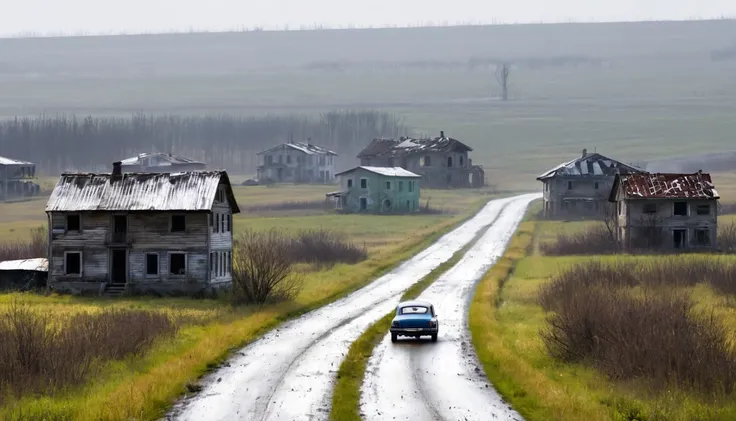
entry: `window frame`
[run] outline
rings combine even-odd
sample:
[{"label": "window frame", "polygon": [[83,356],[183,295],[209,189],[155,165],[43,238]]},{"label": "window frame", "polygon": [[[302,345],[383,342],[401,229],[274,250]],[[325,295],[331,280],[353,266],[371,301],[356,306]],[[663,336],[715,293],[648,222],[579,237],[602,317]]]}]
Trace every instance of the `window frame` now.
[{"label": "window frame", "polygon": [[[68,277],[82,277],[83,273],[83,252],[81,251],[69,250],[71,251],[64,251],[64,260],[63,264],[64,268],[64,275]],[[69,273],[67,264],[68,256],[73,254],[79,255],[79,273]]]},{"label": "window frame", "polygon": [[386,180],[384,185],[385,189],[385,190],[390,191],[392,186],[392,182],[390,180]]},{"label": "window frame", "polygon": [[[145,277],[148,278],[156,278],[160,277],[160,254],[157,252],[146,252],[145,255]],[[150,274],[148,270],[149,268],[148,264],[149,264],[148,260],[149,256],[156,256],[156,273],[154,274]]]},{"label": "window frame", "polygon": [[[690,212],[689,211],[689,205],[687,201],[677,201],[673,202],[673,216],[689,216]],[[678,204],[683,204],[685,212],[684,213],[677,213],[677,210]]]},{"label": "window frame", "polygon": [[[694,229],[693,235],[694,239],[693,239],[696,246],[708,246],[712,245],[712,243],[710,233],[710,229]],[[701,243],[698,236],[699,233],[704,233],[705,235],[704,237],[706,241]]]},{"label": "window frame", "polygon": [[360,180],[360,188],[363,189],[367,189],[368,187],[368,178],[364,177],[361,177]]},{"label": "window frame", "polygon": [[[82,232],[82,217],[80,213],[67,213],[69,214],[65,214],[64,223],[65,233],[71,232],[78,233]],[[78,221],[78,229],[76,230],[70,230],[69,227],[69,217],[77,217]]]},{"label": "window frame", "polygon": [[[712,206],[709,204],[698,204],[700,205],[696,205],[696,215],[701,216],[706,216],[711,215],[711,210]],[[701,209],[706,209],[706,213],[701,213]]]},{"label": "window frame", "polygon": [[347,188],[352,188],[353,186],[353,180],[352,178],[348,178],[346,181]]},{"label": "window frame", "polygon": [[[188,273],[188,253],[183,251],[168,251],[168,271],[169,277],[186,277]],[[180,254],[184,256],[184,274],[174,273],[172,271],[172,255],[178,255]]]},{"label": "window frame", "polygon": [[[187,231],[187,219],[185,214],[171,214],[169,220],[169,232],[172,233],[186,233]],[[174,230],[174,218],[177,217],[182,217],[184,222],[184,229],[182,230]]]}]

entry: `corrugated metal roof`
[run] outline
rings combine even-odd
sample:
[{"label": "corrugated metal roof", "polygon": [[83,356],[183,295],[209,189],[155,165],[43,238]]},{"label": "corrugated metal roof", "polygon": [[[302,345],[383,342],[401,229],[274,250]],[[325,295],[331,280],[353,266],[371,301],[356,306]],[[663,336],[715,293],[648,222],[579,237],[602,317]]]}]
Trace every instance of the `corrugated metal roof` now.
[{"label": "corrugated metal roof", "polygon": [[621,175],[619,179],[619,184],[625,198],[630,199],[713,199],[719,199],[718,194],[711,180],[710,174],[698,172],[693,174],[665,173]]},{"label": "corrugated metal roof", "polygon": [[48,271],[48,260],[45,258],[35,258],[33,259],[27,259],[7,261],[0,262],[0,271],[13,271],[17,270],[26,271],[41,271],[45,272]]},{"label": "corrugated metal roof", "polygon": [[620,162],[597,153],[592,153],[559,165],[539,176],[536,180],[543,180],[562,175],[567,176],[601,176],[605,175],[612,176],[618,172],[623,174],[644,172],[644,170]]},{"label": "corrugated metal roof", "polygon": [[60,211],[64,212],[85,211],[201,211],[210,210],[213,204],[217,188],[221,181],[226,182],[228,198],[232,205],[233,213],[239,212],[226,171],[192,171],[176,173],[123,173],[120,180],[111,180],[111,174],[63,174],[53,191],[46,207],[47,212]]},{"label": "corrugated metal roof", "polygon": [[359,169],[363,169],[367,171],[386,176],[397,177],[422,178],[421,176],[400,167],[385,167],[363,166],[359,166],[349,170],[343,171],[334,175],[337,176],[351,172]]},{"label": "corrugated metal roof", "polygon": [[12,159],[0,156],[0,165],[34,165],[36,164],[30,162]]},{"label": "corrugated metal roof", "polygon": [[467,151],[473,151],[470,147],[456,139],[450,138],[443,135],[439,137],[419,139],[406,137],[402,137],[398,140],[390,139],[373,139],[369,145],[358,154],[358,158],[371,157],[397,157],[409,155],[416,153],[429,152],[447,152],[459,149]]},{"label": "corrugated metal roof", "polygon": [[256,155],[260,155],[271,152],[282,147],[286,147],[297,150],[309,155],[333,155],[337,156],[338,154],[328,149],[309,143],[298,142],[296,143],[284,143],[261,152]]},{"label": "corrugated metal roof", "polygon": [[125,159],[120,162],[124,166],[138,165],[151,166],[166,166],[178,164],[203,164],[205,163],[187,158],[164,153],[142,153],[137,156]]}]

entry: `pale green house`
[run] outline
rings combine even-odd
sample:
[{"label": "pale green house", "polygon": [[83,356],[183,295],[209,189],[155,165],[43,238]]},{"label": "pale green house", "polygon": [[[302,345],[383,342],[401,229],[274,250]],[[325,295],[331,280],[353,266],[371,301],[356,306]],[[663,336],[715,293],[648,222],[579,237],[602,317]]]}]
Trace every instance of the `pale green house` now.
[{"label": "pale green house", "polygon": [[361,166],[335,174],[339,184],[339,190],[326,195],[333,200],[336,209],[347,212],[356,213],[411,213],[419,210],[420,182],[421,176],[399,167],[382,167]]}]

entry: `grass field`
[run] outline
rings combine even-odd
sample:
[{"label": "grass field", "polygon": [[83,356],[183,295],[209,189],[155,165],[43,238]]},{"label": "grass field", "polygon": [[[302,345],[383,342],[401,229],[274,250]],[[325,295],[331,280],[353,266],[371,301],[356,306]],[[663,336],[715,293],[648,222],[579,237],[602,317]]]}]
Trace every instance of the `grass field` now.
[{"label": "grass field", "polygon": [[[613,381],[585,363],[575,364],[559,362],[548,355],[540,333],[546,329],[548,313],[541,308],[537,300],[538,291],[555,275],[576,264],[595,261],[623,263],[634,261],[656,261],[657,257],[597,256],[587,257],[549,257],[539,254],[539,243],[554,240],[557,232],[571,233],[585,228],[584,223],[552,223],[531,220],[523,223],[501,262],[492,269],[478,288],[471,310],[470,323],[474,344],[488,376],[506,399],[528,420],[727,420],[736,418],[736,407],[732,396],[707,395],[672,386],[664,390],[654,388],[644,379],[625,381]],[[696,303],[696,310],[703,310],[721,319],[731,338],[736,337],[736,309],[733,305],[733,299],[717,293],[705,283],[683,289]]]},{"label": "grass field", "polygon": [[[92,378],[81,386],[47,396],[27,396],[21,400],[6,398],[0,411],[0,418],[21,420],[42,419],[54,420],[73,419],[85,420],[146,419],[156,418],[179,394],[196,389],[197,378],[217,364],[231,350],[239,348],[279,322],[334,300],[361,286],[420,250],[460,221],[473,213],[483,203],[493,197],[489,191],[438,191],[424,190],[423,201],[429,197],[433,206],[442,204],[453,213],[409,216],[340,215],[318,212],[299,216],[292,212],[267,211],[256,214],[245,211],[234,220],[235,234],[246,228],[262,229],[277,228],[292,231],[307,228],[327,228],[346,235],[350,240],[367,246],[369,259],[353,265],[340,264],[324,269],[312,269],[305,273],[304,287],[294,301],[262,307],[233,308],[224,301],[208,300],[128,298],[118,300],[11,294],[0,295],[0,312],[7,311],[12,303],[19,299],[28,304],[33,311],[53,316],[58,321],[85,312],[95,313],[112,308],[147,310],[165,313],[182,321],[174,338],[157,341],[149,351],[140,356],[104,362]],[[321,200],[331,186],[282,186],[273,188],[259,187],[236,187],[236,196],[241,209],[254,205],[279,204],[285,200],[300,201]],[[0,227],[6,227],[1,241],[25,238],[29,229],[44,223],[44,199],[0,205]]]}]

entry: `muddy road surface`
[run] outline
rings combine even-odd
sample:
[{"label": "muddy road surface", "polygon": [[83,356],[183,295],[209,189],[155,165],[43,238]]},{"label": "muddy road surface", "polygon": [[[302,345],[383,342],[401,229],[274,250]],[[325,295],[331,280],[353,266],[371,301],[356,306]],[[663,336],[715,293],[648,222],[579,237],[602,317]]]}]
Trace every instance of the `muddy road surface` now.
[{"label": "muddy road surface", "polygon": [[361,392],[361,412],[365,421],[401,420],[492,421],[523,420],[496,392],[485,376],[473,349],[467,325],[468,308],[477,283],[497,260],[502,256],[508,243],[522,219],[530,201],[540,197],[535,194],[514,197],[503,210],[497,220],[455,266],[446,272],[418,298],[433,303],[439,319],[439,339],[433,344],[428,337],[418,340],[400,337],[397,343],[392,343],[389,335],[378,345],[370,359]]},{"label": "muddy road surface", "polygon": [[[265,335],[236,354],[224,366],[203,379],[203,390],[196,395],[178,403],[165,418],[169,420],[217,421],[222,420],[326,420],[329,416],[331,395],[336,372],[350,345],[367,327],[393,308],[403,292],[472,241],[481,230],[506,222],[497,219],[512,205],[521,214],[528,200],[524,197],[492,200],[473,217],[400,266],[361,289],[344,298],[287,323]],[[504,229],[513,231],[514,226]]]}]

